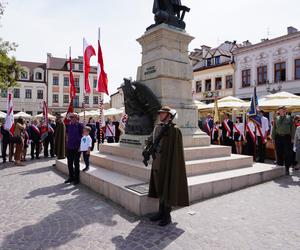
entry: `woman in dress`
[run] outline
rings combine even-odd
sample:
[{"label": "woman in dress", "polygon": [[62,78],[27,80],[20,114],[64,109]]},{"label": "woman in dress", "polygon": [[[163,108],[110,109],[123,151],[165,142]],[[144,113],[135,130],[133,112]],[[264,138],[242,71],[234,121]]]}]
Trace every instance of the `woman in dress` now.
[{"label": "woman in dress", "polygon": [[242,149],[244,138],[244,124],[242,122],[242,118],[240,117],[236,117],[236,123],[234,125],[234,139],[236,147],[236,150],[237,154],[242,154]]}]

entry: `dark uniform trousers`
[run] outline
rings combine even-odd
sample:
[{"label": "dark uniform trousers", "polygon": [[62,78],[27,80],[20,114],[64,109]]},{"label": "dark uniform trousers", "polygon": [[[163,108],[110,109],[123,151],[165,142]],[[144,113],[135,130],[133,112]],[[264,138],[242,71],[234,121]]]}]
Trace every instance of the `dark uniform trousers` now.
[{"label": "dark uniform trousers", "polygon": [[47,157],[48,157],[48,150],[50,144],[50,156],[53,157],[54,157],[54,142],[53,135],[48,135],[45,139],[43,143],[44,145],[44,156]]},{"label": "dark uniform trousers", "polygon": [[31,157],[33,160],[34,156],[34,152],[37,159],[38,158],[40,153],[40,142],[36,142],[32,141],[31,144]]},{"label": "dark uniform trousers", "polygon": [[277,161],[277,165],[281,166],[285,165],[286,169],[286,171],[289,171],[289,167],[291,166],[292,161],[291,142],[291,136],[289,135],[276,135],[275,138],[275,142]]},{"label": "dark uniform trousers", "polygon": [[262,136],[257,136],[258,144],[258,162],[263,163],[265,162],[266,146],[265,142],[264,144],[261,137]]},{"label": "dark uniform trousers", "polygon": [[[67,157],[69,173],[69,179],[76,181],[74,182],[79,182],[80,162],[79,164],[81,152],[78,152],[78,149],[74,150],[75,149],[68,149],[67,153]],[[74,170],[73,168],[74,165]]]}]

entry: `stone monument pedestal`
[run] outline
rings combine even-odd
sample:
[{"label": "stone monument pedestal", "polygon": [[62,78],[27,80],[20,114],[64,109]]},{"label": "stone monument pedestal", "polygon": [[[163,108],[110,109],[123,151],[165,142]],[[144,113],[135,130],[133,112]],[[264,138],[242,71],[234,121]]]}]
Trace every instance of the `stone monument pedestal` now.
[{"label": "stone monument pedestal", "polygon": [[[251,156],[231,155],[231,147],[210,145],[210,138],[198,128],[197,122],[198,112],[192,101],[192,83],[193,73],[188,56],[188,46],[193,38],[184,31],[167,25],[162,24],[147,31],[138,41],[142,46],[142,64],[138,69],[137,80],[143,82],[152,89],[163,105],[167,105],[177,110],[179,118],[175,121],[182,131],[190,202],[194,202],[271,180],[284,174],[284,167],[254,163]],[[120,144],[104,144],[100,146],[100,152],[91,152],[91,164],[89,172],[80,172],[80,182],[95,191],[103,195],[137,215],[144,215],[158,210],[158,201],[147,197],[151,167],[146,168],[142,162],[142,149],[146,136],[123,135]],[[65,173],[68,173],[67,160],[57,160],[56,165],[57,169]],[[85,167],[81,163],[81,168]]]}]

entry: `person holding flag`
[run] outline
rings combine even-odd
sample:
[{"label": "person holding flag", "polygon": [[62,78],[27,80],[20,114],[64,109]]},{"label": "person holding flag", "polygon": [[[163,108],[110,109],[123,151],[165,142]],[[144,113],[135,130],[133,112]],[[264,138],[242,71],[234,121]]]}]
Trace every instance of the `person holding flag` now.
[{"label": "person holding flag", "polygon": [[269,119],[264,116],[264,112],[261,110],[259,111],[259,115],[261,118],[261,126],[257,125],[256,136],[257,136],[258,154],[258,162],[263,163],[265,162],[266,148],[267,139],[269,130]]},{"label": "person holding flag", "polygon": [[[3,159],[3,163],[7,162],[6,161],[6,153],[7,143],[9,143],[9,161],[12,162],[13,160],[12,161],[14,150],[14,141],[13,143],[14,130],[15,126],[14,125],[13,106],[13,94],[11,90],[8,91],[7,102],[7,113],[5,121],[3,128],[3,131],[6,135],[4,139],[5,139],[5,145],[3,142],[2,155]],[[4,132],[6,131],[7,133]],[[4,150],[5,148],[5,152]]]}]

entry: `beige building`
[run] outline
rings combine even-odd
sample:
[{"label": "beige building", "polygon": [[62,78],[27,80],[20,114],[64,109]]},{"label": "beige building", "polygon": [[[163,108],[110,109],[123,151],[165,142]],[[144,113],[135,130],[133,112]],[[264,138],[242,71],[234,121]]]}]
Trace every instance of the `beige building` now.
[{"label": "beige building", "polygon": [[[22,111],[27,113],[31,115],[36,115],[42,112],[42,103],[47,97],[46,72],[46,64],[42,63],[23,61],[17,61],[22,67],[24,72],[22,72],[19,78],[17,87],[14,88],[13,93],[14,112],[16,113]],[[0,100],[0,110],[6,112],[7,110],[7,91],[2,89]]]},{"label": "beige building", "polygon": [[234,51],[234,55],[236,64],[235,82],[236,84],[236,96],[243,99],[250,99],[253,92],[254,86],[257,86],[257,94],[259,98],[270,93],[275,93],[279,91],[285,91],[299,95],[300,95],[300,33],[295,27],[288,27],[287,32],[285,35],[271,39],[264,39],[259,43],[242,47]]},{"label": "beige building", "polygon": [[239,45],[236,44],[236,42],[231,42],[227,41],[222,44],[216,48],[211,48],[207,46],[201,46],[201,49],[195,49],[190,55],[190,59],[192,63],[193,67],[194,74],[193,87],[193,91],[194,99],[209,103],[213,101],[215,97],[222,98],[222,97],[231,96],[235,95],[234,82],[234,72],[235,70],[233,57],[232,53]]},{"label": "beige building", "polygon": [[[48,103],[49,111],[54,114],[66,112],[69,105],[70,100],[69,93],[69,86],[70,82],[69,77],[69,66],[68,59],[54,57],[49,53],[47,56],[47,73],[48,95]],[[74,100],[74,105],[75,111],[80,112],[83,110],[83,102],[85,97],[85,105],[87,110],[97,109],[99,106],[99,95],[96,90],[97,84],[97,67],[91,67],[91,71],[89,76],[92,93],[88,96],[84,96],[84,83],[83,64],[83,60],[81,56],[76,59],[72,59],[72,66],[76,89],[77,94]]]},{"label": "beige building", "polygon": [[111,100],[111,107],[114,108],[119,109],[123,107],[124,107],[124,96],[123,91],[121,87],[120,87],[116,90],[118,91],[110,96]]}]

